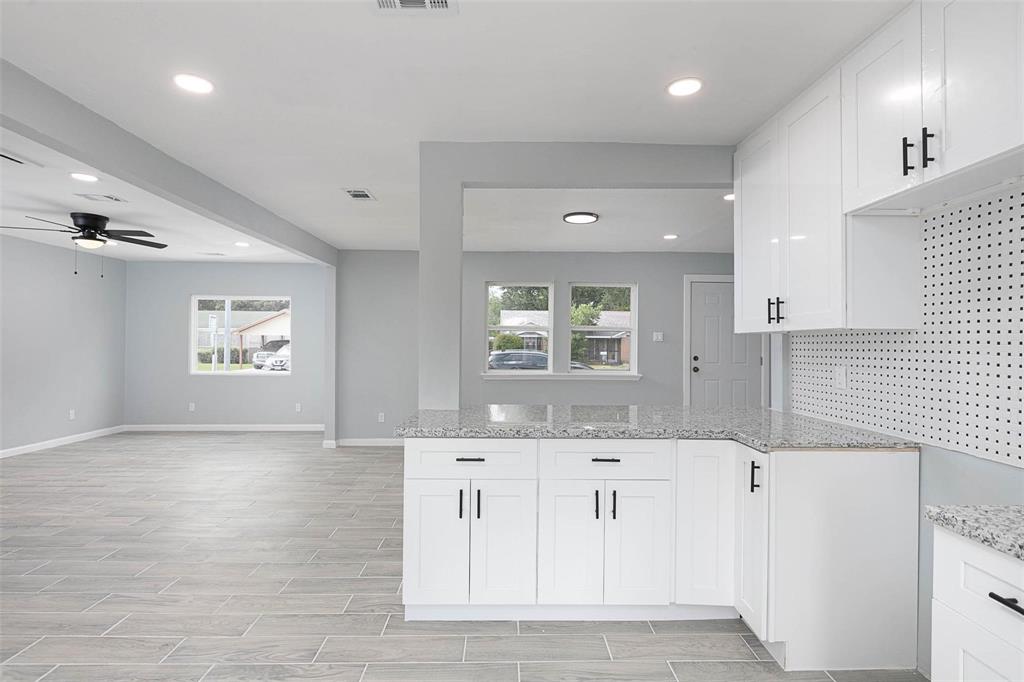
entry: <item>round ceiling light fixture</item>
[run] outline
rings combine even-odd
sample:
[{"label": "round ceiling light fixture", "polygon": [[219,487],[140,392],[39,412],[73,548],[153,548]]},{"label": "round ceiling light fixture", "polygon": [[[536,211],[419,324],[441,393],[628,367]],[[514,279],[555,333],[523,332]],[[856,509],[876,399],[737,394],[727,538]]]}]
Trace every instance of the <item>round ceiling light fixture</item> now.
[{"label": "round ceiling light fixture", "polygon": [[97,249],[103,246],[106,242],[105,238],[100,237],[94,233],[88,233],[71,238],[77,245],[87,249]]},{"label": "round ceiling light fixture", "polygon": [[735,195],[734,193],[730,193],[723,196],[723,199],[727,201],[734,201],[735,199]]},{"label": "round ceiling light fixture", "polygon": [[677,97],[683,97],[692,95],[701,90],[703,83],[699,78],[691,77],[686,77],[674,81],[667,86],[667,90],[670,95]]},{"label": "round ceiling light fixture", "polygon": [[563,221],[570,224],[590,224],[595,223],[599,220],[599,216],[597,213],[589,212],[571,212],[563,215]]},{"label": "round ceiling light fixture", "polygon": [[238,241],[233,244],[237,247],[246,248],[250,246],[250,243],[242,241]]},{"label": "round ceiling light fixture", "polygon": [[208,80],[195,75],[182,73],[174,76],[174,83],[180,88],[188,92],[196,94],[210,94],[214,89],[213,84]]},{"label": "round ceiling light fixture", "polygon": [[678,234],[665,234],[662,239],[669,240],[674,240],[678,238]]},{"label": "round ceiling light fixture", "polygon": [[96,176],[88,173],[78,172],[73,172],[69,174],[72,179],[79,181],[92,183],[97,182],[99,178]]}]

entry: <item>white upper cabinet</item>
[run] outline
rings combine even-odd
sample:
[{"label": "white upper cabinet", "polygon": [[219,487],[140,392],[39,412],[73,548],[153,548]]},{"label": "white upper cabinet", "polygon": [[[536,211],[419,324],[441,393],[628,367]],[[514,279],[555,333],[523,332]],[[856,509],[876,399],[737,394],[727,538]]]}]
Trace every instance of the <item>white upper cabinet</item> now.
[{"label": "white upper cabinet", "polygon": [[915,2],[845,60],[841,67],[843,99],[842,147],[843,163],[843,208],[850,211],[917,184],[921,177],[919,157],[922,122],[921,96],[921,5]]},{"label": "white upper cabinet", "polygon": [[925,181],[954,171],[1024,143],[1024,1],[935,0],[923,3],[923,55],[924,125],[933,137],[927,140],[928,155],[935,160],[928,162],[924,172]]},{"label": "white upper cabinet", "polygon": [[787,292],[775,313],[786,330],[834,328],[844,324],[844,250],[841,187],[842,175],[840,73],[836,70],[803,94],[780,114],[778,123],[782,184],[781,216],[785,228],[785,244],[778,244],[786,254]]},{"label": "white upper cabinet", "polygon": [[734,216],[735,282],[735,332],[779,331],[778,324],[772,325],[775,307],[775,297],[784,297],[782,272],[784,267],[783,226],[780,214],[780,176],[777,120],[774,118],[738,146],[734,159]]}]

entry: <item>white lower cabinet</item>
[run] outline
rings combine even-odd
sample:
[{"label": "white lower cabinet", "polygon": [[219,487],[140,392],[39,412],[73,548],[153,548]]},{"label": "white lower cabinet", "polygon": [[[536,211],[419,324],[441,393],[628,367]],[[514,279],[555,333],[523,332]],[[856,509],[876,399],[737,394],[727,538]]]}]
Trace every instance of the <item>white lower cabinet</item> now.
[{"label": "white lower cabinet", "polygon": [[604,596],[604,548],[605,542],[604,481],[556,480],[542,480],[539,489],[538,562],[538,604],[602,604]]},{"label": "white lower cabinet", "polygon": [[931,681],[936,682],[1019,682],[1024,679],[1024,651],[1015,647],[937,600],[933,600],[932,617],[932,660]]},{"label": "white lower cabinet", "polygon": [[668,604],[670,595],[669,572],[671,552],[671,520],[672,516],[671,487],[669,481],[607,481],[605,485],[608,514],[605,520],[605,579],[604,600],[605,604]]},{"label": "white lower cabinet", "polygon": [[737,470],[736,525],[735,606],[754,634],[763,640],[767,640],[768,588],[769,494],[768,477],[769,455],[745,448],[740,454]]},{"label": "white lower cabinet", "polygon": [[470,547],[469,501],[470,480],[406,480],[404,492],[403,569],[403,594],[408,603],[429,604],[465,604],[469,603]]},{"label": "white lower cabinet", "polygon": [[473,480],[473,511],[470,522],[469,603],[474,604],[535,604],[536,595],[537,482],[532,480]]}]

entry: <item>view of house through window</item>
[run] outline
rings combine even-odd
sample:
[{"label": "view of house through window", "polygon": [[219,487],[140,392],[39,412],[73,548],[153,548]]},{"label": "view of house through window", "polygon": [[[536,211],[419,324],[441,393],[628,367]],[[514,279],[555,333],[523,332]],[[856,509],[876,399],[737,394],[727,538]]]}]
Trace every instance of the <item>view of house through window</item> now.
[{"label": "view of house through window", "polygon": [[234,375],[275,374],[288,374],[291,370],[291,302],[289,297],[260,298],[244,297],[193,296],[192,304],[191,373],[196,374],[230,374]]},{"label": "view of house through window", "polygon": [[487,283],[487,326],[488,346],[487,371],[505,371],[532,370],[549,371],[551,304],[550,285],[528,285]]},{"label": "view of house through window", "polygon": [[634,321],[635,287],[627,285],[604,285],[572,284],[570,298],[570,343],[571,371],[609,370],[630,371],[633,365],[632,344]]}]

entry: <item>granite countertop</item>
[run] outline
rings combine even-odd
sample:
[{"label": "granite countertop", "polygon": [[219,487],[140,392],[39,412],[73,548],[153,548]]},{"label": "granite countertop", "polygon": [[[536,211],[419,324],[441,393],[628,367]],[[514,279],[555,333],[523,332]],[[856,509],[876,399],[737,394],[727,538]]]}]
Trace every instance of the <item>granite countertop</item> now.
[{"label": "granite countertop", "polygon": [[468,407],[456,410],[421,410],[395,429],[395,436],[409,438],[563,438],[628,439],[703,439],[734,440],[759,451],[805,448],[916,448],[917,444],[900,438],[810,417],[756,408],[697,409],[680,406],[494,405]]},{"label": "granite countertop", "polygon": [[926,506],[926,517],[936,524],[962,536],[1024,561],[1024,505],[993,506],[989,505],[965,505],[963,506]]}]

